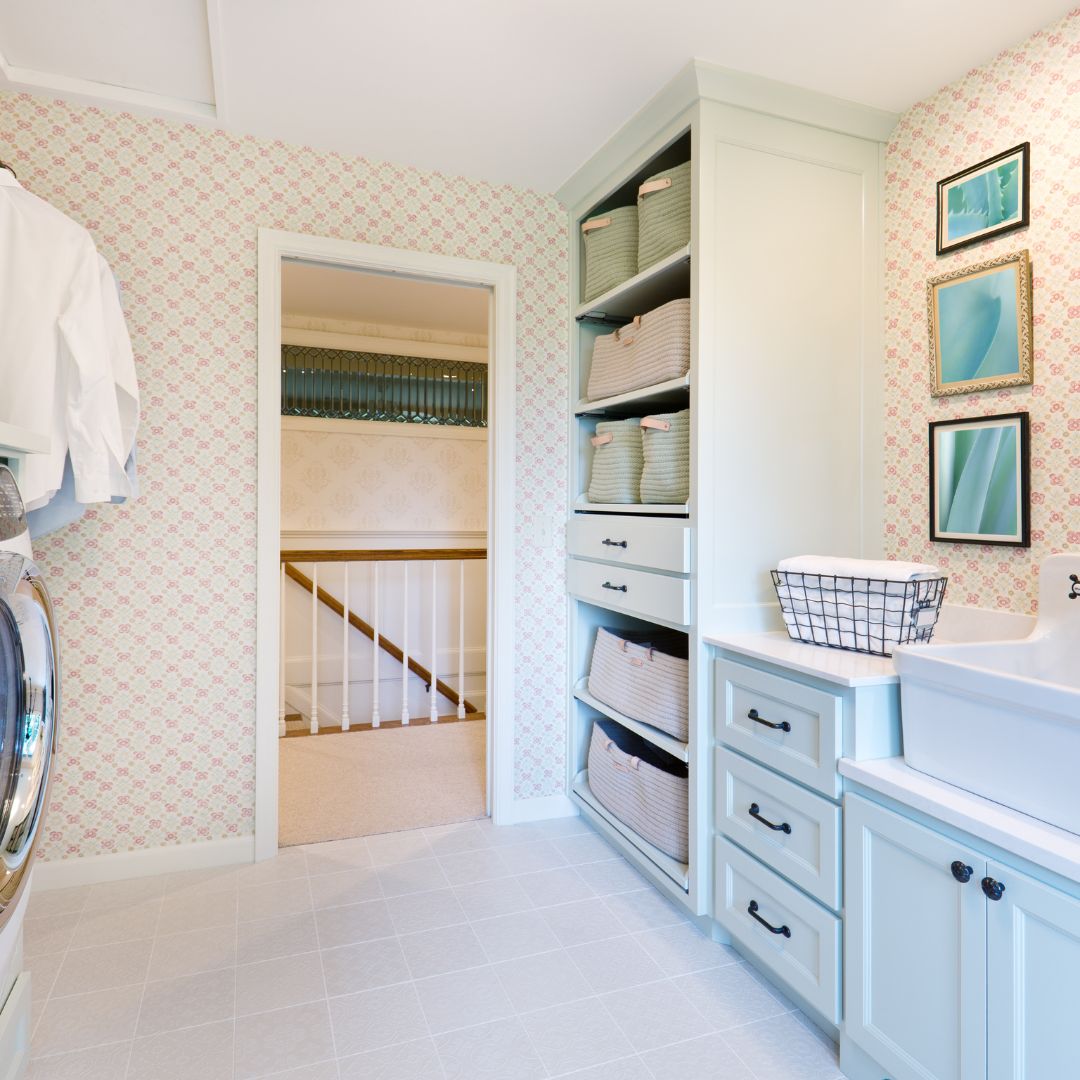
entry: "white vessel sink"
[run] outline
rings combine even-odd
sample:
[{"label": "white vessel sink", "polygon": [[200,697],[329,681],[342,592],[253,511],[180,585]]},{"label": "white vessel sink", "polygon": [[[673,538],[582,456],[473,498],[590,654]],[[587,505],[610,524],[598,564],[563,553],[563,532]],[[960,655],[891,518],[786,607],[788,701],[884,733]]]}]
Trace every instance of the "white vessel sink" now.
[{"label": "white vessel sink", "polygon": [[1064,554],[1046,558],[1040,571],[1039,614],[1035,628],[1027,638],[1000,642],[898,646],[893,657],[900,678],[904,756],[911,767],[1069,831],[1080,834],[1080,598],[1069,598],[1080,592],[1080,554]]}]

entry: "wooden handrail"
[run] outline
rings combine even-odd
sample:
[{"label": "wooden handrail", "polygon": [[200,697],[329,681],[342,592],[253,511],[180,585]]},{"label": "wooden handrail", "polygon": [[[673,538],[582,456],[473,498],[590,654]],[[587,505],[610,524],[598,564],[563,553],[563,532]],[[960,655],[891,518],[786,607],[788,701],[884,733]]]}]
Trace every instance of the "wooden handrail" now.
[{"label": "wooden handrail", "polygon": [[[456,705],[461,701],[467,713],[476,713],[479,709],[467,699],[459,698],[459,694],[440,679],[435,679],[435,685],[438,692]],[[284,566],[285,574],[309,593],[313,591],[313,581],[287,561]],[[334,597],[320,586],[317,592],[318,600],[340,617],[344,617],[345,611],[344,606]],[[404,661],[404,654],[398,646],[381,634],[379,634],[379,647],[400,663]],[[375,629],[350,610],[349,617],[350,625],[374,641]],[[431,672],[410,656],[408,663],[409,669],[430,687],[433,677]],[[373,672],[373,678],[377,676],[377,672]]]},{"label": "wooden handrail", "polygon": [[370,549],[284,550],[279,553],[281,561],[287,563],[359,562],[424,561],[446,561],[487,559],[486,548],[446,548],[442,549]]}]

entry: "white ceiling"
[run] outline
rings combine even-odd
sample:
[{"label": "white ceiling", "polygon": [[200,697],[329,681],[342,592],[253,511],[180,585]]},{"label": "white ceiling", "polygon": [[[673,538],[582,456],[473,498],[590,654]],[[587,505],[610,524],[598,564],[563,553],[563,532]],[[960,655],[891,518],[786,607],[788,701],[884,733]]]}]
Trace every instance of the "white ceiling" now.
[{"label": "white ceiling", "polygon": [[1074,0],[981,0],[976,10],[935,0],[758,0],[457,0],[36,0],[0,0],[0,84],[210,119],[236,131],[551,192],[692,57],[898,113],[1070,11]]},{"label": "white ceiling", "polygon": [[415,280],[396,275],[381,274],[287,260],[282,267],[282,314],[287,317],[385,325],[427,331],[486,336],[488,332],[488,293],[486,289]]}]

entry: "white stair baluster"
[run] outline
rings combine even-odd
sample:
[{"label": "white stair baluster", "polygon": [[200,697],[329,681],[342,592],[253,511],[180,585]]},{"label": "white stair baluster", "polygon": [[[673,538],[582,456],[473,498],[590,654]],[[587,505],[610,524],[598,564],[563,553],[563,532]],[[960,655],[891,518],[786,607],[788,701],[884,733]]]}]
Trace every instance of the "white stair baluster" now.
[{"label": "white stair baluster", "polygon": [[280,569],[280,584],[279,607],[280,633],[279,668],[279,737],[284,737],[286,733],[286,623],[285,611],[286,579],[285,565],[282,561]]},{"label": "white stair baluster", "polygon": [[461,560],[459,564],[459,610],[458,631],[459,635],[458,650],[458,691],[457,714],[458,720],[464,720],[466,715],[464,701],[465,663],[465,560]]},{"label": "white stair baluster", "polygon": [[430,706],[429,719],[432,724],[438,723],[438,694],[437,683],[438,679],[437,666],[438,655],[437,644],[437,580],[438,560],[432,560],[431,626],[431,665]]},{"label": "white stair baluster", "polygon": [[401,722],[403,726],[407,726],[410,720],[408,704],[408,657],[409,592],[408,585],[408,562],[403,562],[404,575],[403,588],[403,630],[402,653],[402,681]]},{"label": "white stair baluster", "polygon": [[310,733],[315,736],[319,731],[318,706],[318,563],[312,563],[312,577],[311,636],[311,687],[310,698],[311,702],[310,725]]},{"label": "white stair baluster", "polygon": [[379,640],[380,636],[379,625],[379,562],[372,562],[373,617],[373,647],[372,670],[372,713],[371,722],[373,728],[378,728],[381,722],[380,713],[380,667],[381,653]]},{"label": "white stair baluster", "polygon": [[350,625],[349,618],[350,606],[349,583],[349,563],[345,561],[344,566],[343,624],[342,651],[342,690],[341,731],[348,731],[350,727],[349,704],[349,665]]}]

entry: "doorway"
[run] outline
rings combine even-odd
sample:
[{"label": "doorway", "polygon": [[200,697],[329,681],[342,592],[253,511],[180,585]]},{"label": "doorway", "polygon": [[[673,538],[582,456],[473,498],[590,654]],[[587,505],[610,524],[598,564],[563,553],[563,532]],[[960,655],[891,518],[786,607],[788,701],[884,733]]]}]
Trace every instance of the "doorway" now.
[{"label": "doorway", "polygon": [[[345,828],[386,832],[394,797],[405,800],[396,829],[436,823],[416,813],[458,815],[469,800],[499,823],[509,821],[512,797],[513,633],[513,521],[499,511],[496,491],[513,491],[514,267],[260,229],[259,318],[258,647],[256,749],[256,858],[271,857],[281,843],[329,839]],[[363,514],[364,480],[379,479],[367,464],[342,484],[343,464],[354,455],[358,424],[369,440],[393,431],[412,448],[388,453],[391,464],[409,457],[442,461],[441,480],[453,479],[447,462],[486,456],[484,501],[477,530],[448,528],[429,513],[408,521],[407,476],[385,489],[399,517]],[[439,304],[467,319],[485,313],[483,388],[475,370],[481,334],[457,328],[460,340],[432,341],[431,327],[408,324],[393,306],[411,296],[430,317]],[[314,467],[337,510],[312,514],[304,479],[281,459],[306,441],[338,456]],[[352,826],[344,813],[318,809],[299,830],[291,809],[319,803],[319,784],[337,769],[353,800],[367,800]],[[460,764],[472,753],[474,789],[460,791],[465,772],[443,771],[441,804],[429,805],[424,791],[440,790],[440,774],[424,767],[456,753]],[[362,293],[386,315],[337,310],[334,297]],[[335,833],[312,835],[316,819],[334,820]],[[382,356],[393,370],[371,368],[371,355]],[[475,783],[478,752],[482,754],[483,791]],[[391,744],[408,739],[409,753],[402,755]],[[475,407],[486,387],[487,414]],[[432,470],[423,468],[429,496]],[[468,640],[482,643],[465,656]]]}]

